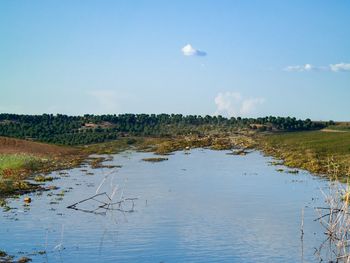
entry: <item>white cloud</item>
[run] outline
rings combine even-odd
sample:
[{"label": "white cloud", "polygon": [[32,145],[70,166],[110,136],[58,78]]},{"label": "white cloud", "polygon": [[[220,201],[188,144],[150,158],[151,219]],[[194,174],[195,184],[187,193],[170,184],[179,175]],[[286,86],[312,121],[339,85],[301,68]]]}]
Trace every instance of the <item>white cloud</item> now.
[{"label": "white cloud", "polygon": [[94,109],[94,112],[97,111],[102,114],[109,113],[118,113],[119,108],[118,103],[118,98],[117,93],[113,90],[93,90],[88,92],[88,95],[92,96],[96,101],[97,103],[97,109]]},{"label": "white cloud", "polygon": [[181,49],[181,50],[183,54],[183,55],[188,56],[206,56],[206,52],[193,48],[190,44],[188,44]]},{"label": "white cloud", "polygon": [[330,64],[330,70],[334,72],[343,71],[350,71],[350,63],[339,63],[337,64]]},{"label": "white cloud", "polygon": [[310,64],[288,66],[283,69],[284,71],[293,72],[298,72],[317,71],[330,71],[334,72],[345,71],[350,71],[350,63],[340,63],[336,64],[331,64],[328,66],[314,66]]},{"label": "white cloud", "polygon": [[237,106],[242,100],[240,93],[232,92],[228,92],[222,93],[220,92],[215,98],[214,100],[217,107],[216,114],[225,113],[229,116],[236,116],[239,110]]},{"label": "white cloud", "polygon": [[314,67],[310,64],[305,64],[304,67],[305,70],[308,71],[312,70],[316,67]]},{"label": "white cloud", "polygon": [[251,114],[249,113],[255,112],[257,106],[263,104],[265,100],[262,98],[248,98],[250,99],[243,100],[242,103],[240,110],[241,114],[244,115]]},{"label": "white cloud", "polygon": [[225,93],[220,92],[215,98],[214,100],[217,107],[215,115],[226,115],[230,117],[247,116],[256,112],[256,107],[264,103],[264,98],[246,98],[248,99],[243,98],[241,94],[237,92],[223,92]]},{"label": "white cloud", "polygon": [[304,65],[300,65],[288,66],[283,70],[290,72],[298,72],[309,71],[316,70],[317,68],[310,64],[306,64]]}]

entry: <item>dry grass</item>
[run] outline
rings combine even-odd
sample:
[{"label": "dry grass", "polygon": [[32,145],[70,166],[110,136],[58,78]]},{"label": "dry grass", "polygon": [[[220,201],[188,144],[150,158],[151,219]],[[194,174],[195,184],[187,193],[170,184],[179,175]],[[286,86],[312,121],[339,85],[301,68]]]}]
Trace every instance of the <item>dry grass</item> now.
[{"label": "dry grass", "polygon": [[[333,175],[334,181],[330,181],[328,192],[323,191],[325,206],[323,207],[316,207],[316,210],[319,216],[315,221],[319,221],[324,228],[326,237],[324,241],[316,251],[316,255],[318,256],[320,261],[335,262],[343,262],[350,263],[350,212],[349,208],[350,204],[350,186],[349,182],[346,184],[341,183],[337,180],[339,175],[339,168],[337,164],[332,161],[331,160],[327,166],[329,170],[328,173]],[[349,177],[349,170],[346,175],[341,177]]]}]

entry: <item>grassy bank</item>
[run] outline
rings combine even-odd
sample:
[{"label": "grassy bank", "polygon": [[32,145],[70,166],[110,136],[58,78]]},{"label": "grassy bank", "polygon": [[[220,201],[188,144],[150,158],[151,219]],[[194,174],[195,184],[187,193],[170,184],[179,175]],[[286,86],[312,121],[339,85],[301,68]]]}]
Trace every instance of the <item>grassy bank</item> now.
[{"label": "grassy bank", "polygon": [[23,181],[28,174],[41,168],[47,160],[45,159],[26,154],[0,154],[0,197],[16,193],[25,192],[35,188],[35,185],[31,184],[27,182]]},{"label": "grassy bank", "polygon": [[[41,186],[34,183],[29,183],[27,179],[34,179],[34,174],[45,173],[55,170],[74,167],[80,164],[82,160],[87,159],[94,167],[99,167],[105,159],[103,157],[97,158],[86,158],[91,154],[113,154],[130,149],[139,151],[152,152],[161,155],[168,155],[175,151],[184,150],[194,148],[209,148],[217,150],[231,149],[238,146],[245,147],[245,142],[252,139],[240,134],[222,133],[224,134],[213,134],[205,136],[191,135],[187,136],[165,137],[124,137],[113,141],[70,148],[15,139],[0,137],[0,198],[2,198],[17,194],[21,194],[36,190]],[[1,140],[4,142],[1,146]]]},{"label": "grassy bank", "polygon": [[31,183],[26,180],[29,179],[34,179],[34,174],[39,173],[48,173],[51,171],[73,167],[79,164],[84,159],[79,156],[71,156],[63,158],[62,157],[54,158],[46,158],[24,154],[0,154],[0,198],[18,194],[22,194],[34,191],[40,188],[40,184]]},{"label": "grassy bank", "polygon": [[45,161],[45,159],[29,155],[23,154],[1,154],[0,157],[0,171],[13,170],[27,169],[31,170],[35,170],[37,167],[41,165],[41,163]]},{"label": "grassy bank", "polygon": [[40,185],[28,182],[27,179],[33,176],[34,173],[47,173],[51,171],[75,166],[81,162],[85,155],[76,149],[47,144],[9,138],[0,137],[0,198],[8,197],[8,196],[30,192],[39,189]]},{"label": "grassy bank", "polygon": [[285,165],[292,167],[302,168],[314,173],[321,174],[326,174],[330,176],[335,176],[340,179],[345,179],[349,176],[350,158],[350,133],[346,132],[341,133],[337,132],[311,131],[306,132],[298,132],[286,133],[270,134],[258,137],[257,142],[259,146],[257,146],[267,154],[283,160]]},{"label": "grassy bank", "polygon": [[[7,147],[0,149],[0,198],[15,194],[19,194],[34,190],[39,186],[29,183],[25,180],[32,177],[33,173],[47,173],[53,170],[68,168],[79,165],[89,154],[113,154],[129,149],[140,151],[153,152],[160,155],[168,155],[175,151],[196,148],[208,148],[216,150],[230,150],[236,148],[244,149],[251,148],[259,149],[269,155],[283,160],[285,165],[292,167],[305,169],[313,173],[335,175],[342,180],[348,177],[350,164],[350,132],[335,132],[313,131],[278,133],[262,133],[243,130],[235,133],[220,133],[203,136],[196,135],[165,137],[123,137],[117,140],[73,148],[61,147],[53,145],[43,144],[38,145],[34,142],[19,140],[11,143],[7,137]],[[97,167],[105,158],[89,159]]]}]

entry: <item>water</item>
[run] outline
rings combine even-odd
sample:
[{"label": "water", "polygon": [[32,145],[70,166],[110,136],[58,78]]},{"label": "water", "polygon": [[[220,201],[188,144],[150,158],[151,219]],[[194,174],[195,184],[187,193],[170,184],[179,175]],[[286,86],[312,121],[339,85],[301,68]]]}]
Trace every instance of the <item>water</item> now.
[{"label": "water", "polygon": [[[302,171],[298,174],[278,173],[275,166],[267,165],[271,158],[265,157],[256,151],[245,156],[227,155],[225,151],[216,151],[196,149],[187,155],[182,152],[169,156],[169,160],[157,163],[143,162],[142,158],[151,157],[151,153],[127,152],[117,155],[106,164],[123,165],[115,171],[115,176],[109,173],[115,170],[106,168],[92,169],[89,166],[68,170],[68,175],[47,184],[59,186],[59,190],[30,195],[34,201],[27,207],[23,205],[23,198],[11,200],[10,205],[13,209],[8,212],[0,212],[0,248],[15,256],[28,255],[36,262],[292,262],[318,262],[314,253],[324,239],[323,231],[318,222],[313,221],[317,216],[313,207],[323,202],[320,189],[327,187],[327,182]],[[68,209],[67,206],[94,194],[105,176],[107,176],[99,192],[106,191],[110,196],[117,183],[120,189],[114,197],[139,197],[135,202],[135,212],[129,214],[110,210],[105,216]],[[303,246],[300,239],[301,211],[305,207],[304,239]],[[60,196],[63,189],[69,191]],[[91,171],[95,175],[86,175]],[[58,176],[55,171],[51,176]]]}]

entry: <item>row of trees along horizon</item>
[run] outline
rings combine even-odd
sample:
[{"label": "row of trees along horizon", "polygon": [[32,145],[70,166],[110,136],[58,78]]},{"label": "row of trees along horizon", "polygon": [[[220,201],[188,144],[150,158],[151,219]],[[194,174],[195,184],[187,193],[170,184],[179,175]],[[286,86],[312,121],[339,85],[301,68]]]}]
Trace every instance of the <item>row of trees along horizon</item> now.
[{"label": "row of trees along horizon", "polygon": [[25,115],[2,113],[0,116],[0,136],[4,136],[24,139],[28,139],[51,143],[66,145],[78,145],[104,142],[110,140],[116,139],[121,136],[168,136],[194,134],[203,135],[213,132],[223,132],[234,131],[240,129],[251,129],[261,131],[297,131],[321,129],[328,125],[334,124],[334,121],[324,122],[314,122],[309,119],[302,120],[290,117],[277,117],[271,116],[259,118],[246,118],[236,117],[226,118],[222,116],[210,116],[171,114],[143,114],[95,115],[87,114],[83,116],[71,116],[59,114]]}]

